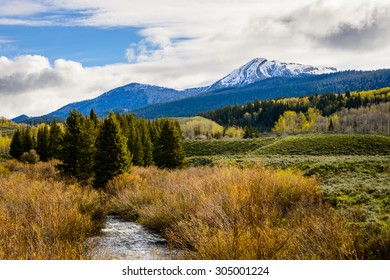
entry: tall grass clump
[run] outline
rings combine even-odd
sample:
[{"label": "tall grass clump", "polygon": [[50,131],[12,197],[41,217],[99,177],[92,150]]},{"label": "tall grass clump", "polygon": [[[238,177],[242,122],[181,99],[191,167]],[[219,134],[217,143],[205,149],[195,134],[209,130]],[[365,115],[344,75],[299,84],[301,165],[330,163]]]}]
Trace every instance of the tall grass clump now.
[{"label": "tall grass clump", "polygon": [[355,259],[359,257],[354,242],[354,234],[346,225],[346,221],[324,203],[314,178],[306,178],[289,170],[281,171],[274,171],[263,168],[209,167],[170,171],[153,168],[143,169],[136,168],[132,174],[120,176],[111,182],[109,188],[113,197],[110,210],[129,219],[137,221],[152,229],[159,231],[167,238],[171,245],[181,249],[185,258],[196,259]]},{"label": "tall grass clump", "polygon": [[57,180],[57,174],[53,162],[30,165],[12,161],[2,164],[2,170],[8,172],[0,172],[0,259],[68,259],[83,259],[88,258],[88,249],[85,244],[88,237],[98,233],[105,217],[105,211],[100,193],[87,187],[83,188],[77,185],[66,184]]}]

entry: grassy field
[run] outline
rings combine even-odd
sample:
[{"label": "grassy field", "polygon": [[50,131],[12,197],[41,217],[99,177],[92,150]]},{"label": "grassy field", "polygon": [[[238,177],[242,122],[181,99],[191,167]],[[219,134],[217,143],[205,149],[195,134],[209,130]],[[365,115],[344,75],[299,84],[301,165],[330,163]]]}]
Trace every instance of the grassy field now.
[{"label": "grassy field", "polygon": [[361,135],[353,134],[349,135],[335,134],[328,134],[326,135],[305,135],[286,137],[276,141],[266,146],[260,148],[253,154],[264,155],[276,154],[281,155],[390,155],[390,137],[379,135]]},{"label": "grassy field", "polygon": [[276,141],[275,137],[266,137],[268,138],[248,139],[227,139],[204,141],[184,141],[184,147],[187,157],[200,156],[220,156],[243,155],[249,155],[253,153],[253,151],[268,145]]}]

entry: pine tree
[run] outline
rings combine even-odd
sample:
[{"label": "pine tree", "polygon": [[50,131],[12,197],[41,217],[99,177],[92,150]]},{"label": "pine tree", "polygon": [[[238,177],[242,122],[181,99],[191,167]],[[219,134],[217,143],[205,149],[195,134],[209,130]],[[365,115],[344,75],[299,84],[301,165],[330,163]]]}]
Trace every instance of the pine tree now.
[{"label": "pine tree", "polygon": [[103,122],[96,139],[96,150],[94,158],[95,166],[95,172],[94,187],[104,187],[106,183],[117,175],[129,171],[131,164],[131,155],[126,144],[126,138],[123,136],[120,125],[115,116],[111,111],[109,115]]},{"label": "pine tree", "polygon": [[49,140],[50,136],[49,129],[48,125],[44,124],[38,128],[37,137],[37,143],[36,152],[37,152],[39,156],[41,161],[47,161],[49,158],[49,144],[50,144]]},{"label": "pine tree", "polygon": [[61,128],[57,123],[54,119],[50,125],[49,144],[49,158],[59,158],[60,156],[61,147],[62,135],[63,134]]},{"label": "pine tree", "polygon": [[96,149],[95,145],[97,134],[97,128],[94,121],[88,118],[84,118],[81,134],[82,140],[80,144],[80,152],[78,176],[79,180],[86,182],[94,176],[94,156]]},{"label": "pine tree", "polygon": [[10,146],[10,155],[14,158],[19,160],[23,153],[24,153],[22,139],[21,131],[18,128],[13,135]]},{"label": "pine tree", "polygon": [[81,113],[74,109],[74,110],[70,112],[65,124],[65,132],[62,138],[61,147],[60,158],[63,162],[60,168],[64,174],[76,177],[79,180],[84,182],[93,177],[93,157],[95,149],[94,146],[96,135],[95,130],[91,121],[85,119]]},{"label": "pine tree", "polygon": [[80,113],[75,110],[70,112],[69,116],[66,120],[65,125],[65,132],[62,139],[61,144],[62,148],[61,152],[60,157],[63,163],[60,167],[65,174],[77,177],[77,172],[79,168],[80,146],[82,139],[81,134],[83,117]]},{"label": "pine tree", "polygon": [[157,141],[158,138],[160,133],[159,126],[159,122],[157,119],[153,121],[148,121],[148,125],[151,141],[153,145],[156,145]]},{"label": "pine tree", "polygon": [[131,152],[132,156],[132,163],[135,165],[139,166],[143,166],[144,164],[143,160],[144,158],[140,132],[138,126],[138,122],[136,118],[135,119],[135,115],[131,114],[126,116],[127,118],[127,142],[128,150]]},{"label": "pine tree", "polygon": [[244,133],[243,138],[247,139],[248,138],[253,138],[253,127],[251,126],[247,127],[249,126],[245,126],[244,129]]},{"label": "pine tree", "polygon": [[33,135],[30,127],[25,128],[27,129],[22,130],[22,134],[21,132],[22,138],[23,152],[29,152],[30,150],[35,148],[34,137]]},{"label": "pine tree", "polygon": [[154,160],[156,165],[161,168],[178,168],[183,166],[185,158],[184,150],[182,144],[182,140],[180,130],[174,122],[168,119],[163,118],[160,122],[160,126],[161,130],[158,138],[156,142],[155,151],[155,155]]},{"label": "pine tree", "polygon": [[98,117],[95,112],[94,109],[91,109],[89,116],[89,118],[93,123],[95,127],[97,127],[99,123],[99,121]]},{"label": "pine tree", "polygon": [[334,131],[334,126],[333,121],[331,118],[330,120],[328,128],[328,131]]},{"label": "pine tree", "polygon": [[152,164],[153,160],[153,145],[151,140],[150,133],[148,126],[148,125],[145,119],[140,119],[139,122],[139,129],[141,137],[141,143],[143,151],[143,166],[148,166]]}]

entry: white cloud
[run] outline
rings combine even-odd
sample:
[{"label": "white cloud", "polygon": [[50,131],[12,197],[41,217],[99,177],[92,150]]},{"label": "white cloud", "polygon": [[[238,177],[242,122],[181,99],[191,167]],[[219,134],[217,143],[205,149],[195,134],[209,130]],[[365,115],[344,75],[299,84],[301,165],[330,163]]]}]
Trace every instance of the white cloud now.
[{"label": "white cloud", "polygon": [[[57,60],[51,65],[47,58],[36,56],[25,56],[13,59],[0,58],[0,84],[0,100],[2,106],[0,114],[11,115],[26,113],[34,115],[44,114],[70,102],[93,97],[111,88],[135,81],[177,88],[195,87],[209,84],[255,57],[261,57],[321,66],[333,66],[343,69],[368,69],[389,68],[390,54],[390,4],[388,0],[367,1],[363,0],[274,0],[185,0],[114,0],[106,1],[84,0],[31,0],[17,1],[26,7],[13,10],[9,5],[15,0],[4,0],[7,8],[0,15],[0,24],[45,25],[78,25],[102,27],[135,26],[141,29],[142,40],[129,46],[123,53],[130,64],[118,64],[87,68],[76,62]],[[57,14],[55,18],[39,16],[43,11]],[[19,100],[30,100],[32,105],[28,107],[20,106]],[[78,14],[70,19],[64,11]],[[10,102],[9,95],[15,97]]]},{"label": "white cloud", "polygon": [[4,57],[0,57],[0,116],[14,117],[22,113],[32,116],[46,114],[72,102],[93,98],[110,89],[133,82],[147,83],[177,88],[177,85],[181,85],[185,88],[201,84],[207,85],[213,76],[213,68],[195,74],[192,69],[201,66],[192,62],[184,62],[179,67],[174,60],[170,63],[166,61],[148,62],[137,64],[115,64],[102,67],[83,67],[80,63],[60,59],[51,64],[47,58],[40,56],[29,56],[21,56],[11,59]]},{"label": "white cloud", "polygon": [[0,16],[18,16],[29,15],[41,12],[46,12],[48,9],[48,7],[38,1],[20,0],[2,0],[0,12]]}]

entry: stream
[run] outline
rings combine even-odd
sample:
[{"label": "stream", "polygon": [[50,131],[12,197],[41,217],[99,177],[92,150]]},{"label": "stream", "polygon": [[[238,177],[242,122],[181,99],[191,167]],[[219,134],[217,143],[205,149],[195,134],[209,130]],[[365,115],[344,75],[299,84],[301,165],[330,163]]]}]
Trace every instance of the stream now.
[{"label": "stream", "polygon": [[106,219],[105,227],[102,230],[102,235],[89,240],[96,245],[92,253],[93,259],[139,260],[169,259],[172,252],[168,248],[166,244],[166,240],[158,234],[152,232],[141,225],[123,220],[118,216],[112,216],[108,215]]}]

